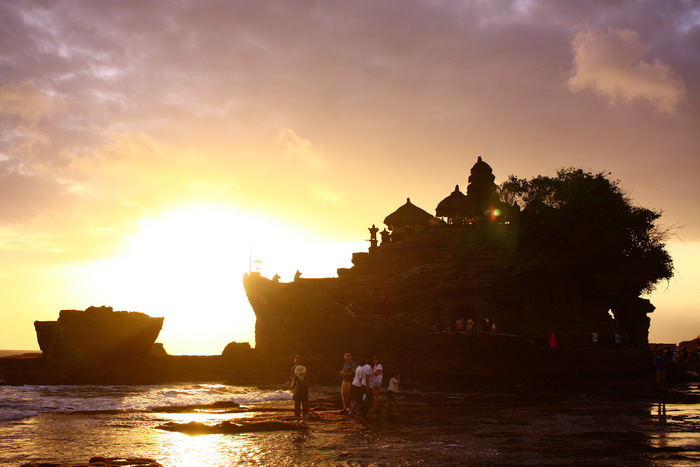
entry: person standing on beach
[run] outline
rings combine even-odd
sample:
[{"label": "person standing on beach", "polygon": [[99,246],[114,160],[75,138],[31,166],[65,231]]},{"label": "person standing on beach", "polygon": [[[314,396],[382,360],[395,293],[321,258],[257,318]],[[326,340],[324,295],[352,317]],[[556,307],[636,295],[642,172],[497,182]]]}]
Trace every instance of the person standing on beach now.
[{"label": "person standing on beach", "polygon": [[291,368],[290,373],[290,384],[293,382],[295,374],[295,367],[301,364],[301,359],[299,355],[296,355],[294,358],[293,362],[294,362]]},{"label": "person standing on beach", "polygon": [[659,351],[653,361],[655,367],[656,373],[656,386],[657,390],[665,390],[666,386],[667,363],[666,359],[661,351]]},{"label": "person standing on beach", "polygon": [[[372,366],[368,363],[362,366],[363,382],[363,393],[359,414],[363,418],[367,416],[369,410],[373,403],[373,396],[374,394],[371,385],[371,379],[374,375]],[[374,356],[373,358],[368,360],[369,362],[373,362]]]},{"label": "person standing on beach", "polygon": [[366,360],[360,360],[359,364],[356,368],[353,380],[351,384],[351,411],[357,415],[360,405],[361,407],[366,386],[366,376],[365,372]]},{"label": "person standing on beach", "polygon": [[372,408],[378,411],[379,403],[380,388],[382,383],[383,378],[382,371],[383,373],[383,368],[379,360],[376,356],[372,356],[372,372],[369,379],[370,387],[372,394],[373,401]]},{"label": "person standing on beach", "polygon": [[349,413],[352,401],[351,396],[352,381],[358,364],[354,362],[350,353],[344,353],[344,366],[339,374],[342,376],[341,391],[341,395],[343,403],[343,408],[342,412],[346,414]]},{"label": "person standing on beach", "polygon": [[301,414],[299,410],[303,408],[303,414],[305,418],[309,412],[308,390],[309,384],[306,366],[301,364],[300,358],[295,358],[295,362],[300,361],[293,369],[293,376],[291,385],[293,397],[292,397],[295,403],[294,410],[295,418],[299,419]]},{"label": "person standing on beach", "polygon": [[386,416],[389,410],[393,410],[393,416],[397,416],[397,399],[399,390],[400,378],[400,374],[395,372],[389,381],[386,404],[385,404],[382,415]]}]

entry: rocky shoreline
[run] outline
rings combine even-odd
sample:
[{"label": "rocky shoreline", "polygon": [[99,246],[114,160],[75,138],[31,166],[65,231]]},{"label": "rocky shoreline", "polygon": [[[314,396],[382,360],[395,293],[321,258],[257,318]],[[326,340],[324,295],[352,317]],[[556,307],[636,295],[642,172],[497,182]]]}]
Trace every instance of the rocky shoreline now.
[{"label": "rocky shoreline", "polygon": [[[349,464],[364,463],[461,465],[466,462],[476,465],[571,465],[583,462],[587,465],[687,465],[700,462],[700,451],[692,442],[700,429],[700,387],[696,381],[673,391],[657,392],[634,386],[576,392],[523,388],[515,392],[480,392],[462,393],[411,391],[401,393],[398,417],[385,417],[375,413],[364,419],[339,413],[340,400],[333,388],[322,389],[311,402],[311,414],[303,421],[295,421],[290,404],[262,404],[245,407],[232,402],[205,405],[160,407],[152,409],[152,413],[231,415],[231,419],[220,422],[171,422],[154,426],[155,430],[174,431],[193,436],[248,436],[255,433],[265,436],[274,432],[287,432],[302,446],[315,454],[303,458],[299,452],[279,452],[279,458],[294,463],[320,462]],[[128,456],[121,458],[98,458],[93,456],[90,464],[30,463],[22,467],[115,466],[160,466],[159,461]],[[391,446],[396,449],[378,449],[378,446]]]},{"label": "rocky shoreline", "polygon": [[[543,381],[572,386],[594,384],[602,378],[612,384],[645,380],[654,376],[648,352],[637,349],[586,348],[580,349],[548,349],[503,336],[490,335],[478,336],[451,335],[426,338],[427,347],[406,348],[402,355],[385,358],[382,363],[388,371],[397,370],[418,384],[425,386],[450,387],[468,387],[478,384],[490,384],[496,387],[511,387],[521,385],[536,385]],[[292,356],[271,355],[252,350],[245,356],[217,355],[201,356],[173,355],[145,356],[137,361],[112,362],[99,365],[85,366],[53,361],[38,353],[0,357],[0,384],[124,384],[128,385],[149,384],[165,384],[177,382],[220,382],[230,384],[278,384],[287,378]],[[342,354],[312,353],[303,357],[317,384],[336,384]],[[452,340],[449,347],[459,349],[460,353],[442,353],[437,342],[439,338]],[[431,345],[436,349],[434,354],[419,356],[420,352],[427,352]]]}]

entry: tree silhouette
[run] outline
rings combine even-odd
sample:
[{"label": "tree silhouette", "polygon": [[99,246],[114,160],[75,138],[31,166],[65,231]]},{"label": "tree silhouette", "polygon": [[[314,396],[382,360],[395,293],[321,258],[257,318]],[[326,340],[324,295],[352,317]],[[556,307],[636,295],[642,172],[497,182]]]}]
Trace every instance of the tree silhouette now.
[{"label": "tree silhouette", "polygon": [[579,269],[597,283],[613,284],[616,296],[635,296],[652,290],[659,281],[673,277],[673,261],[664,247],[668,232],[659,228],[656,223],[661,214],[656,210],[635,206],[616,180],[611,180],[607,173],[594,173],[574,168],[559,169],[556,177],[538,176],[529,180],[511,176],[499,188],[499,193],[505,202],[524,206],[519,225],[519,247],[525,250],[549,250],[565,260],[571,268]]}]

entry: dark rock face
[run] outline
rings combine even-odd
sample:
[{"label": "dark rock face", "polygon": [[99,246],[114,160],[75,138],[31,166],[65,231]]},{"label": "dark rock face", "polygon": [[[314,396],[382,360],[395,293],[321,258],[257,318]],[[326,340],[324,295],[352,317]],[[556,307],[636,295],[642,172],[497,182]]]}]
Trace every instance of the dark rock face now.
[{"label": "dark rock face", "polygon": [[89,307],[85,311],[73,310],[61,310],[57,321],[38,321],[34,323],[40,348],[47,360],[69,362],[81,365],[88,365],[113,361],[124,361],[135,360],[148,356],[162,327],[164,318],[154,318],[140,312],[115,311],[110,307]]},{"label": "dark rock face", "polygon": [[152,345],[150,352],[150,356],[164,356],[168,355],[166,349],[165,349],[163,344],[157,342]]},{"label": "dark rock face", "polygon": [[[337,374],[344,352],[350,352],[358,358],[376,354],[392,367],[413,373],[418,379],[438,381],[470,374],[514,375],[532,372],[533,361],[539,371],[566,372],[572,363],[564,355],[568,349],[588,349],[574,359],[581,372],[588,365],[591,371],[616,372],[622,363],[636,370],[643,370],[644,353],[631,347],[644,348],[648,326],[646,313],[654,310],[625,302],[618,302],[620,329],[608,312],[615,303],[606,288],[591,282],[585,273],[569,268],[558,258],[517,253],[498,239],[507,238],[508,225],[489,226],[488,239],[482,241],[477,230],[424,229],[399,242],[383,245],[373,252],[353,255],[354,268],[339,270],[339,278],[300,279],[292,283],[273,282],[257,274],[244,276],[244,285],[250,302],[256,314],[256,352],[289,361],[293,355],[300,354],[313,361],[318,371]],[[463,334],[455,332],[455,322],[470,318],[479,326],[486,318],[496,323],[497,333],[476,332]],[[551,356],[546,347],[547,335],[558,332],[561,353]],[[615,346],[615,332],[622,334],[622,348],[630,348],[626,353]],[[598,333],[598,344],[592,341],[592,332]]]},{"label": "dark rock face", "polygon": [[233,358],[244,358],[249,357],[253,354],[253,350],[248,342],[238,343],[240,342],[231,342],[227,344],[222,353],[222,357]]},{"label": "dark rock face", "polygon": [[648,331],[650,324],[650,319],[647,315],[655,310],[655,306],[649,300],[638,297],[631,297],[618,300],[613,306],[612,310],[619,322],[620,326],[631,338],[634,344],[640,346],[644,346],[648,344]]}]

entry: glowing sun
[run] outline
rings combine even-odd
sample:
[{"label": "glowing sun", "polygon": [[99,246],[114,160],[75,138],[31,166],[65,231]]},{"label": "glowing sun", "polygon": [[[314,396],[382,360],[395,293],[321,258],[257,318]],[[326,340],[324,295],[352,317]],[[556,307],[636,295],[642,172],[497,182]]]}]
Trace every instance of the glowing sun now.
[{"label": "glowing sun", "polygon": [[310,238],[308,233],[293,226],[228,205],[194,204],[173,209],[158,216],[143,219],[139,231],[125,241],[122,253],[116,258],[98,261],[85,268],[79,287],[90,290],[89,299],[119,309],[142,311],[152,316],[165,316],[165,323],[158,341],[163,343],[170,354],[220,354],[227,342],[235,341],[254,343],[254,316],[242,286],[242,275],[252,270],[269,277],[277,273],[285,280],[291,280],[296,269],[301,269],[306,277],[335,275],[335,268],[347,266],[353,249],[366,248],[362,243],[341,244]]}]

